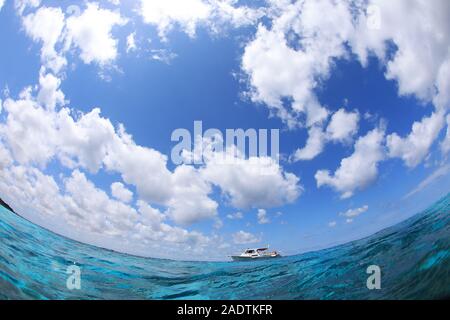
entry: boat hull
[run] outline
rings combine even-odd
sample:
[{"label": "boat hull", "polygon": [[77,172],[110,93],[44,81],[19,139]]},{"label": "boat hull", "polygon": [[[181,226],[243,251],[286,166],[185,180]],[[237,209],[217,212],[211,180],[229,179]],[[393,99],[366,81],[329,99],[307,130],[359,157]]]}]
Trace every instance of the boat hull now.
[{"label": "boat hull", "polygon": [[279,258],[282,256],[280,255],[276,255],[272,256],[258,256],[254,257],[236,256],[231,256],[232,260],[235,261],[254,261],[267,260]]}]

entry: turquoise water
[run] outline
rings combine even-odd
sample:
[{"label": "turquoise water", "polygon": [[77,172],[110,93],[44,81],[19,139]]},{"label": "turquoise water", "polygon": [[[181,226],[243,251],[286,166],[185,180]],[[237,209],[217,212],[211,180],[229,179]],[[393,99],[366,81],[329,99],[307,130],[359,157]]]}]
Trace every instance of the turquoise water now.
[{"label": "turquoise water", "polygon": [[[130,256],[79,243],[54,234],[27,221],[0,207],[0,299],[438,299],[450,297],[450,194],[427,210],[404,222],[367,238],[329,249],[273,260],[257,262],[184,262]],[[68,290],[66,286],[66,269],[74,260],[81,269],[81,290]],[[381,267],[381,290],[368,290],[366,286],[366,267],[374,264]]]}]

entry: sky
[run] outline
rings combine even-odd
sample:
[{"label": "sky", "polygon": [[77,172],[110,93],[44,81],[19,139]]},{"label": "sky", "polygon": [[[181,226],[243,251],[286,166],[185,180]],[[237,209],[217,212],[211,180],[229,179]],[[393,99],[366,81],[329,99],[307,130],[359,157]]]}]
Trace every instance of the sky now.
[{"label": "sky", "polygon": [[[70,1],[0,0],[0,197],[29,220],[62,235],[102,247],[143,256],[195,260],[221,260],[248,247],[268,245],[286,255],[329,247],[367,236],[422,211],[450,192],[450,3],[446,0],[345,0],[266,0],[256,1],[210,0]],[[203,132],[215,128],[225,136],[226,130],[279,130],[279,157],[233,153],[238,146],[215,150],[213,140],[194,136],[194,121],[202,121]],[[171,155],[178,142],[171,137],[178,128],[189,132],[196,147],[182,151],[184,163],[176,163]],[[224,165],[220,160],[224,154],[234,160]],[[189,162],[200,154],[203,162]]]}]

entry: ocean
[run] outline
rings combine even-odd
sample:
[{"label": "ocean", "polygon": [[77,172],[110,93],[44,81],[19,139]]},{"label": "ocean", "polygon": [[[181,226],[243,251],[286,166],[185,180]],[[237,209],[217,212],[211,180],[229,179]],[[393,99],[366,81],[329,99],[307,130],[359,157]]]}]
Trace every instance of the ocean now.
[{"label": "ocean", "polygon": [[[186,262],[138,257],[119,253],[84,244],[59,236],[28,221],[1,207],[0,216],[0,299],[247,299],[429,299],[441,299],[450,298],[450,194],[428,209],[401,223],[366,238],[328,249],[271,260],[252,262]],[[381,290],[369,290],[366,283],[369,276],[366,271],[370,265],[380,266],[381,274]],[[74,261],[80,269],[80,289],[69,290],[66,283],[71,274],[65,273]]]}]

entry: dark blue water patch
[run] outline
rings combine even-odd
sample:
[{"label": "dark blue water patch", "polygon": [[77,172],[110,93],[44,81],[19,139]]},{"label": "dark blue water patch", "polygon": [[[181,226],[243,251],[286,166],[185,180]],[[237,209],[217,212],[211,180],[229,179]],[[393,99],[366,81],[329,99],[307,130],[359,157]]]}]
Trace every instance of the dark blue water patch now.
[{"label": "dark blue water patch", "polygon": [[[73,241],[45,230],[0,207],[0,299],[438,299],[450,297],[450,194],[429,208],[410,219],[367,238],[320,251],[259,262],[186,262],[138,257],[114,252]],[[82,270],[81,290],[69,290],[66,285],[67,278],[66,269],[75,261]],[[381,267],[381,290],[369,290],[366,285],[368,275],[366,270],[371,264]]]}]

